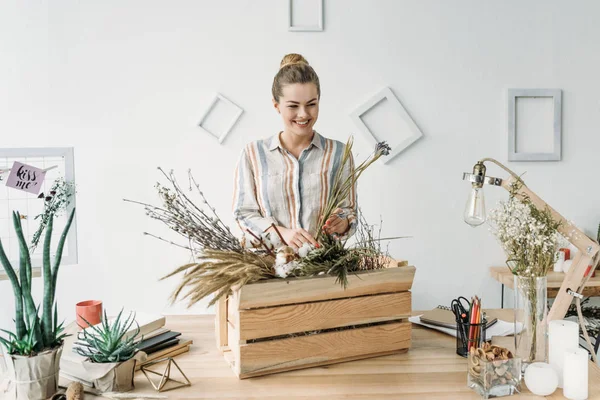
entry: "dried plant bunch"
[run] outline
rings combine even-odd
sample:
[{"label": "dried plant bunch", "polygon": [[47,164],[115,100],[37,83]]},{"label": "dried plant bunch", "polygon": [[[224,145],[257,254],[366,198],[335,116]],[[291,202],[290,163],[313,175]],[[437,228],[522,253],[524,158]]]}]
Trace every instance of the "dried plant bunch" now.
[{"label": "dried plant bunch", "polygon": [[[214,208],[209,204],[196,181],[188,169],[189,192],[194,190],[200,195],[202,206],[197,206],[179,185],[172,170],[168,175],[160,167],[159,169],[170,184],[170,188],[158,183],[156,187],[162,203],[161,207],[130,200],[125,201],[143,205],[148,216],[161,222],[187,240],[188,245],[181,245],[146,232],[144,233],[190,251],[194,261],[179,267],[161,279],[165,279],[180,274],[184,275],[171,296],[172,303],[181,298],[187,300],[188,307],[214,293],[210,305],[229,293],[233,288],[265,279],[292,276],[311,276],[325,273],[337,276],[340,283],[346,287],[348,273],[366,269],[375,269],[386,265],[372,231],[366,233],[369,227],[362,230],[365,234],[358,244],[346,249],[346,242],[338,240],[333,236],[325,235],[321,238],[322,247],[318,249],[303,249],[304,258],[296,254],[288,261],[289,255],[284,257],[290,264],[282,271],[282,265],[276,265],[276,258],[282,259],[280,248],[285,243],[279,231],[258,233],[247,231],[253,238],[249,243],[253,248],[248,248],[236,238],[218,216]],[[378,144],[373,154],[355,169],[351,168],[352,137],[344,150],[341,165],[337,172],[326,209],[321,218],[321,227],[335,209],[339,207],[347,197],[364,170],[383,155],[388,155],[390,148],[383,142]],[[343,178],[342,170],[352,170],[349,177]]]},{"label": "dried plant bunch", "polygon": [[[388,155],[391,149],[385,142],[381,142],[377,143],[374,152],[364,161],[354,168],[352,158],[353,136],[348,139],[341,158],[340,165],[333,180],[332,187],[323,212],[319,221],[319,228],[316,240],[319,242],[323,235],[322,229],[325,223],[336,209],[341,207],[348,198],[358,179],[367,168],[382,156]],[[348,177],[344,177],[344,171],[349,171]]]},{"label": "dried plant bunch", "polygon": [[42,213],[37,215],[34,219],[40,219],[40,225],[33,235],[30,250],[33,253],[37,246],[41,237],[43,231],[51,217],[60,216],[67,208],[71,202],[72,197],[75,195],[76,190],[73,182],[67,181],[63,178],[59,178],[54,181],[49,193],[42,193],[37,197],[44,200],[44,204]]},{"label": "dried plant bunch", "polygon": [[[140,332],[139,326],[135,320],[135,313],[130,313],[128,317],[122,320],[122,315],[123,311],[122,309],[113,321],[109,321],[105,310],[100,324],[96,325],[92,325],[82,317],[82,318],[89,326],[78,334],[79,339],[87,343],[87,347],[74,347],[77,353],[95,363],[114,363],[126,361],[132,358],[138,351],[136,347],[135,338]],[[136,324],[136,330],[131,334],[127,335],[134,323]]]},{"label": "dried plant bunch", "polygon": [[[189,169],[188,173],[189,187],[188,192],[192,192],[195,188],[201,199],[202,206],[198,206],[180,186],[176,179],[172,170],[167,175],[161,167],[157,168],[172,186],[170,187],[157,183],[156,188],[162,203],[162,207],[158,207],[145,203],[124,199],[125,201],[143,205],[148,216],[161,222],[173,231],[186,239],[188,245],[180,245],[176,243],[167,241],[169,243],[189,250],[194,254],[200,253],[206,249],[236,252],[241,253],[243,249],[238,239],[231,232],[230,228],[224,224],[217,214],[215,208],[210,205],[192,175]],[[145,231],[146,235],[154,236]]]},{"label": "dried plant bunch", "polygon": [[209,301],[209,306],[213,305],[222,297],[230,293],[233,288],[257,281],[274,277],[274,257],[270,255],[262,255],[249,251],[239,253],[216,250],[205,250],[201,256],[197,256],[197,262],[183,265],[161,279],[162,280],[178,274],[185,273],[169,300],[173,303],[178,299],[187,300],[189,307],[206,297],[214,293],[214,297]]}]

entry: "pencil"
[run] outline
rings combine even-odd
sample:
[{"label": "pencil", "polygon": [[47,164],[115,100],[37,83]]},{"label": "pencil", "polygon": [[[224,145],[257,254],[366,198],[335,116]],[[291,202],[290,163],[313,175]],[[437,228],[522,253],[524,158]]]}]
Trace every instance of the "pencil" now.
[{"label": "pencil", "polygon": [[473,325],[476,324],[476,323],[478,311],[477,312],[478,305],[477,301],[477,297],[475,295],[475,298],[472,298],[472,304],[469,321],[470,325],[469,329],[469,333],[467,349],[469,352],[471,348],[474,343],[476,332],[476,327]]}]

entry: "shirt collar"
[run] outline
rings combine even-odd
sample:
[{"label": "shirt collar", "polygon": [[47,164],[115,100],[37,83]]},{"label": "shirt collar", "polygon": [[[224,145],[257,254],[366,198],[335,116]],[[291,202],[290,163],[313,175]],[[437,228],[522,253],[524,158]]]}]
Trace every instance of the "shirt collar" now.
[{"label": "shirt collar", "polygon": [[[323,139],[321,135],[316,131],[312,131],[314,132],[313,138],[310,145],[309,144],[308,148],[314,146],[322,150],[323,150]],[[269,145],[269,150],[272,151],[278,148],[284,149],[283,148],[283,147],[280,140],[280,132],[272,137],[271,137]]]}]

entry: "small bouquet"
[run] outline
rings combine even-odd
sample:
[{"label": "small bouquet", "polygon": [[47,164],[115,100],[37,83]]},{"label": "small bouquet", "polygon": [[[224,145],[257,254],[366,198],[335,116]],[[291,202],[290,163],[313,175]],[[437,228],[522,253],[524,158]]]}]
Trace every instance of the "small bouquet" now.
[{"label": "small bouquet", "polygon": [[561,237],[558,231],[561,223],[554,220],[550,209],[539,210],[527,197],[520,199],[515,196],[522,183],[519,179],[512,186],[508,201],[499,203],[499,207],[490,211],[489,219],[492,232],[497,238],[507,255],[507,264],[514,275],[529,277],[544,277],[553,266],[556,259],[558,244]]}]

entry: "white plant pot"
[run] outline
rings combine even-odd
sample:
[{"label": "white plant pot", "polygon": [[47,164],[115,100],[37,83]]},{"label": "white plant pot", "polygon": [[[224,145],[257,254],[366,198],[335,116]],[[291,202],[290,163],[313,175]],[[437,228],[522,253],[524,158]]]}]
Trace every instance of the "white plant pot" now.
[{"label": "white plant pot", "polygon": [[101,392],[126,392],[134,389],[134,376],[136,361],[135,357],[131,359],[120,363],[100,364],[86,362],[84,366],[88,371],[96,369],[95,367],[105,367],[114,366],[106,374],[93,380],[94,387]]},{"label": "white plant pot", "polygon": [[60,347],[40,353],[32,357],[8,354],[2,345],[2,349],[8,381],[8,389],[6,393],[8,398],[35,400],[44,400],[49,398],[55,394],[58,390],[60,360],[63,348],[62,345]]}]

